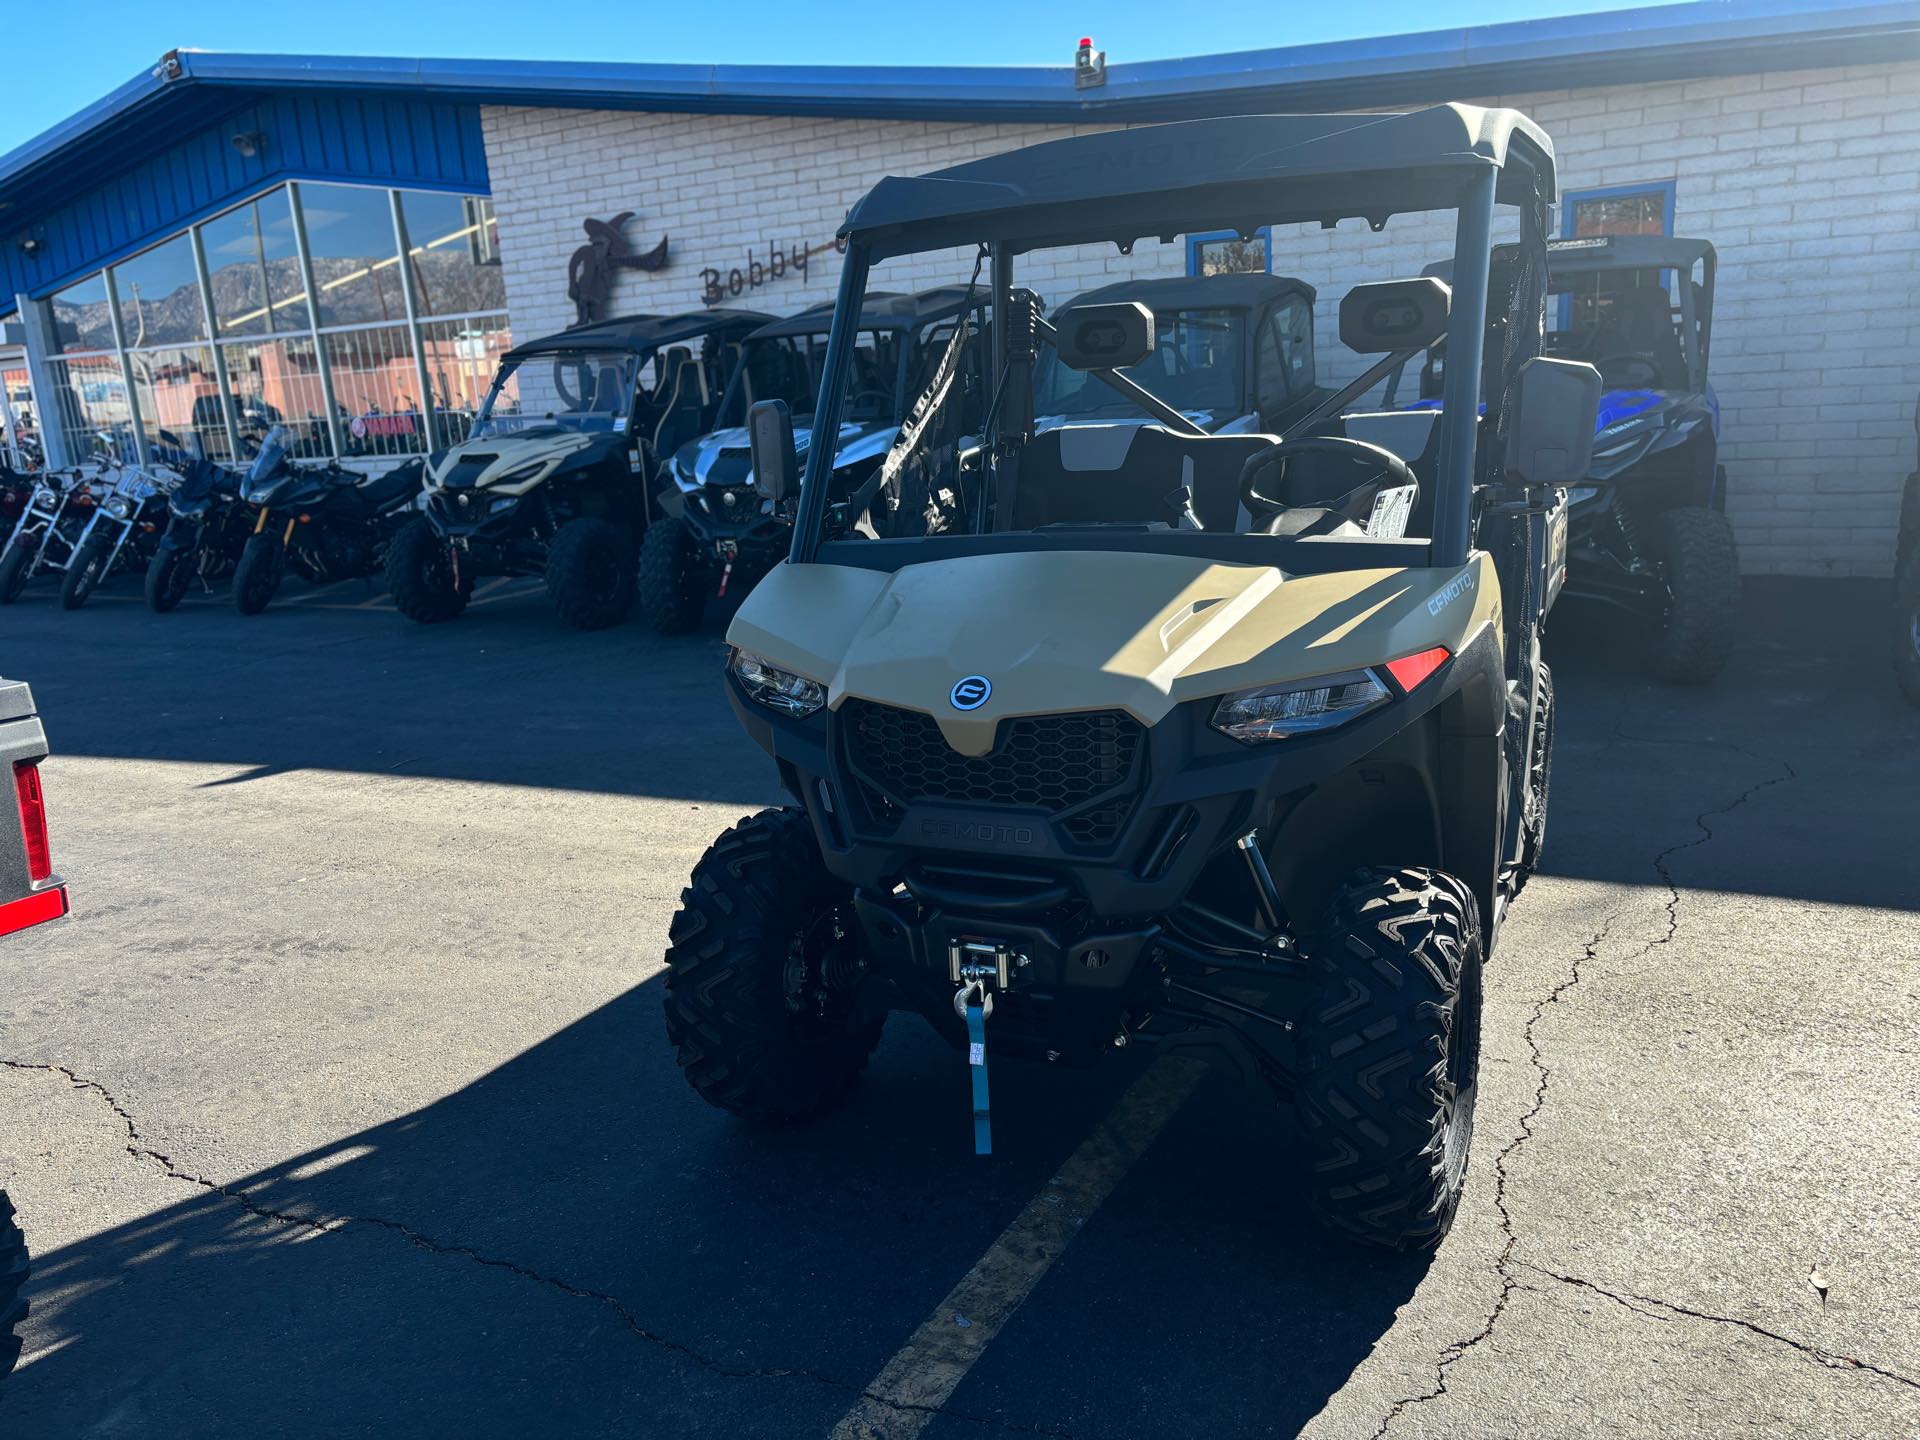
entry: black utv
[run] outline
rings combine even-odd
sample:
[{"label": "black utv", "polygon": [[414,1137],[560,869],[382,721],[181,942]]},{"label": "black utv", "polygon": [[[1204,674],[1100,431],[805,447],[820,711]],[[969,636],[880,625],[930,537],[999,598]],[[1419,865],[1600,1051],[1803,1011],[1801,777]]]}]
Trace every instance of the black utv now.
[{"label": "black utv", "polygon": [[[848,213],[845,261],[812,428],[833,434],[862,385],[856,336],[870,275],[883,262],[976,265],[990,275],[989,403],[976,442],[934,452],[924,484],[957,497],[938,531],[877,536],[839,499],[833,453],[812,445],[802,479],[786,406],[764,400],[747,416],[756,493],[793,522],[791,547],[732,618],[725,688],[745,731],[771,759],[789,800],[721,833],[693,871],[669,931],[666,1029],[690,1084],[712,1104],[757,1119],[798,1120],[839,1102],[866,1068],[890,1009],[918,1011],[965,1057],[944,1100],[954,1134],[991,1149],[990,1063],[1088,1064],[1122,1050],[1209,1054],[1297,1105],[1310,1148],[1309,1187],[1329,1225],[1391,1248],[1437,1245],[1454,1217],[1467,1169],[1477,1083],[1484,966],[1543,844],[1554,722],[1540,629],[1564,564],[1566,485],[1586,476],[1601,379],[1591,366],[1542,356],[1547,217],[1556,177],[1548,138],[1516,111],[1449,105],[1406,114],[1235,117],[1104,131],[878,184]],[[1339,334],[1362,373],[1278,431],[1214,435],[1130,378],[1158,349],[1155,314],[1138,300],[1076,306],[1050,321],[1022,275],[1047,276],[1088,247],[1128,255],[1143,238],[1316,223],[1357,248],[1393,214],[1432,215],[1456,236],[1454,285],[1419,276],[1354,284],[1339,301]],[[1033,403],[1035,368],[1046,354],[1146,408],[1151,423],[1040,428]],[[1444,336],[1450,359],[1440,411],[1349,417],[1346,409]],[[1495,215],[1517,222],[1516,264],[1491,266]],[[920,433],[937,434],[938,386],[915,399]],[[887,462],[905,470],[919,449],[910,434]]]},{"label": "black utv", "polygon": [[388,559],[388,579],[397,609],[416,622],[451,620],[465,609],[480,577],[543,575],[555,609],[566,622],[580,629],[599,629],[623,620],[633,603],[635,556],[646,526],[660,458],[711,426],[722,382],[735,366],[741,339],[771,318],[758,312],[718,309],[670,316],[633,316],[586,325],[517,347],[506,354],[467,440],[428,458],[424,512],[395,542]]},{"label": "black utv", "polygon": [[[1726,517],[1727,479],[1718,457],[1720,406],[1707,377],[1717,264],[1708,241],[1651,236],[1610,236],[1550,240],[1546,354],[1595,364],[1604,382],[1590,474],[1570,491],[1570,537],[1566,594],[1578,600],[1615,607],[1641,620],[1647,666],[1656,677],[1673,683],[1703,683],[1717,677],[1733,647],[1740,603],[1739,564],[1733,531]],[[1422,377],[1421,405],[1436,405],[1445,348],[1430,355]],[[1450,268],[1444,261],[1427,272],[1446,278]]]},{"label": "black utv", "polygon": [[[1303,280],[1261,273],[1221,274],[1126,281],[1084,292],[1061,306],[1054,323],[1083,306],[1138,302],[1153,314],[1156,344],[1153,354],[1124,374],[1210,433],[1281,432],[1323,393],[1316,384],[1313,318],[1316,291]],[[1036,365],[1034,406],[1038,426],[1146,421],[1150,412],[1097,378],[1066,366],[1048,349]]]},{"label": "black utv", "polygon": [[[790,548],[790,524],[756,495],[745,420],[751,404],[778,398],[790,409],[799,454],[808,451],[834,305],[829,302],[766,325],[749,336],[720,406],[715,429],[673,451],[659,499],[662,514],[641,545],[638,595],[643,616],[660,633],[681,633],[699,624],[707,600],[750,589]],[[981,411],[978,346],[965,341],[980,336],[985,290],[955,285],[909,294],[874,292],[865,297],[854,346],[854,379],[837,428],[833,465],[836,503],[855,507],[877,529],[895,530],[901,509],[924,511],[935,497],[913,495],[895,476],[880,484],[882,466],[913,406],[953,353],[953,404],[941,410],[942,421],[959,429],[978,422]]]}]

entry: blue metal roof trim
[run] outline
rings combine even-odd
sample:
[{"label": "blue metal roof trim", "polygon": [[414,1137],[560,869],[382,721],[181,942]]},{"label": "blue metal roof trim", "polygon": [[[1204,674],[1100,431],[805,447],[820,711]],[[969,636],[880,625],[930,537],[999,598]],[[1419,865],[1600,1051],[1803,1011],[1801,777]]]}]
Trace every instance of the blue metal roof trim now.
[{"label": "blue metal roof trim", "polygon": [[[374,184],[486,194],[488,181],[477,107],[425,95],[295,92],[266,97],[230,90],[217,119],[30,217],[0,211],[0,297],[24,292],[38,297],[286,179]],[[261,154],[243,158],[229,143],[233,134],[256,130],[268,138]],[[41,243],[36,255],[27,256],[18,242],[30,234]]]},{"label": "blue metal roof trim", "polygon": [[1695,0],[1683,3],[1294,47],[1111,65],[1104,88],[1075,90],[1070,67],[810,67],[277,56],[182,52],[185,75],[198,84],[421,89],[483,103],[717,112],[995,120],[1150,119],[1223,112],[1255,101],[1355,105],[1486,94],[1490,88],[1545,89],[1787,66],[1858,63],[1920,55],[1920,3],[1910,0],[1824,5],[1798,0]]},{"label": "blue metal roof trim", "polygon": [[[1822,5],[1804,0],[1693,0],[1687,3],[1242,53],[1111,65],[1104,88],[1076,91],[1069,67],[784,67],[293,56],[182,51],[0,160],[0,295],[24,280],[37,292],[73,272],[67,262],[85,251],[94,265],[155,238],[146,215],[170,215],[169,229],[241,197],[238,189],[196,188],[158,201],[172,183],[156,171],[194,162],[216,170],[202,147],[208,135],[217,150],[235,112],[273,107],[256,126],[271,136],[261,183],[284,177],[367,179],[352,168],[379,153],[358,107],[437,105],[435,124],[449,124],[457,162],[436,145],[423,173],[382,172],[393,183],[486,191],[485,165],[478,104],[968,121],[1140,121],[1239,112],[1361,108],[1711,74],[1920,58],[1920,0]],[[52,227],[67,214],[91,217],[60,263],[24,263],[16,243],[26,225]],[[272,141],[288,123],[302,150],[296,158]]]}]

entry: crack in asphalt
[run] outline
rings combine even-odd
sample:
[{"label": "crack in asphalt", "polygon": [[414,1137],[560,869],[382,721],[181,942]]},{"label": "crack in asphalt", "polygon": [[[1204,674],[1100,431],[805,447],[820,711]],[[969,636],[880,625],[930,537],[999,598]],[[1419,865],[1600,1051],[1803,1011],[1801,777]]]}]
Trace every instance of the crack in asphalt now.
[{"label": "crack in asphalt", "polygon": [[[1568,1284],[1583,1284],[1619,1300],[1590,1282],[1562,1276],[1516,1259],[1518,1233],[1506,1197],[1511,1161],[1534,1136],[1534,1123],[1546,1104],[1552,1074],[1535,1033],[1549,1009],[1578,986],[1623,911],[1616,911],[1601,923],[1563,977],[1533,1007],[1522,1032],[1537,1079],[1532,1103],[1520,1119],[1518,1132],[1494,1158],[1494,1202],[1504,1240],[1493,1264],[1501,1286],[1483,1325],[1472,1335],[1449,1343],[1436,1357],[1434,1385],[1429,1389],[1394,1401],[1369,1439],[1382,1440],[1406,1411],[1444,1397],[1448,1391],[1448,1371],[1491,1336],[1516,1290],[1524,1288],[1511,1271],[1516,1264]],[[1692,822],[1700,834],[1656,852],[1649,863],[1669,893],[1665,906],[1666,929],[1619,962],[1627,965],[1674,941],[1679,931],[1682,894],[1669,863],[1680,853],[1706,845],[1716,837],[1709,822],[1741,808],[1766,789],[1798,778],[1798,771],[1784,758],[1761,755],[1735,743],[1718,739],[1665,741],[1628,734],[1614,726],[1610,739],[1649,744],[1712,744],[1780,766],[1784,773],[1754,783],[1725,805],[1697,813]],[[1635,1297],[1674,1312],[1741,1325],[1817,1357],[1826,1353],[1729,1317],[1711,1316],[1670,1303]],[[1915,1382],[1848,1357],[1834,1357],[1834,1368],[1857,1367],[1910,1384]]]},{"label": "crack in asphalt", "polygon": [[1669,1324],[1677,1317],[1730,1326],[1783,1345],[1828,1368],[1864,1371],[1914,1389],[1920,1389],[1920,1380],[1843,1353],[1831,1351],[1739,1317],[1708,1312],[1662,1299],[1630,1292],[1618,1292],[1585,1277],[1567,1275],[1524,1261],[1517,1263],[1538,1274],[1569,1286],[1591,1291],[1637,1314]]},{"label": "crack in asphalt", "polygon": [[147,1143],[133,1115],[104,1085],[63,1065],[0,1058],[0,1069],[63,1076],[73,1087],[97,1095],[121,1122],[126,1132],[126,1154],[158,1166],[167,1178],[192,1185],[230,1201],[252,1217],[317,1234],[328,1234],[358,1224],[398,1234],[414,1247],[437,1255],[458,1257],[550,1288],[570,1297],[597,1302],[611,1310],[626,1330],[651,1345],[689,1360],[727,1379],[801,1379],[841,1393],[853,1400],[869,1399],[893,1411],[939,1415],[974,1425],[1059,1440],[1073,1440],[1069,1432],[976,1415],[943,1406],[916,1405],[887,1398],[854,1383],[807,1368],[736,1366],[708,1355],[687,1344],[646,1328],[620,1298],[470,1247],[437,1240],[400,1221],[375,1216],[349,1215],[319,1219],[263,1205],[246,1191],[182,1169],[170,1156]]}]

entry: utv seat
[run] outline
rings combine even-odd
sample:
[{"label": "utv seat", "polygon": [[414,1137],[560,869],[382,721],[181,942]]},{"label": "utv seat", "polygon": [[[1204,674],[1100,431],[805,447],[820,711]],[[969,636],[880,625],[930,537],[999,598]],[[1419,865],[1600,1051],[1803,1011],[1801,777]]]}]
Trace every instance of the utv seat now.
[{"label": "utv seat", "polygon": [[[1669,296],[1664,288],[1642,287],[1615,293],[1606,318],[1596,330],[1591,346],[1594,363],[1629,356],[1644,359],[1657,373],[1657,389],[1684,388],[1687,383],[1687,366],[1679,335],[1675,328]],[[1603,374],[1603,381],[1611,387],[1624,383],[1624,377]]]},{"label": "utv seat", "polygon": [[1235,530],[1240,512],[1239,475],[1247,459],[1276,442],[1271,435],[1185,436],[1154,424],[1066,425],[1039,435],[1022,453],[1015,507],[1004,528],[1022,530],[1060,524],[1176,522],[1179,516],[1168,500],[1184,482],[1192,488],[1194,511],[1205,530]]},{"label": "utv seat", "polygon": [[661,413],[652,435],[652,452],[662,460],[668,458],[684,444],[705,431],[704,418],[709,408],[709,394],[704,367],[685,348],[676,348],[668,352],[670,369]]}]

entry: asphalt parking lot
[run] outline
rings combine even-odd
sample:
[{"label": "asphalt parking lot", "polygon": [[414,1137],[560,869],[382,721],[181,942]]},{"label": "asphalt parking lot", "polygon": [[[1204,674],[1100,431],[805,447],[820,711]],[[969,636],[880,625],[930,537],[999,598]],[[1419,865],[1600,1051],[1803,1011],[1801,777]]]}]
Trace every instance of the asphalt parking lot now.
[{"label": "asphalt parking lot", "polygon": [[0,1020],[0,1169],[37,1251],[24,1365],[0,1395],[6,1435],[743,1435],[1913,1436],[1920,1426],[1920,923],[1920,727],[1880,665],[1878,586],[1838,582],[1754,585],[1736,661],[1717,690],[1685,694],[1646,686],[1601,626],[1554,636],[1562,715],[1548,851],[1492,957],[1478,1138],[1462,1220],[1436,1257],[1383,1260],[1321,1237],[1286,1159],[1291,1122],[1223,1074],[1174,1076],[1131,1054],[1096,1072],[995,1069],[996,1155],[971,1157],[964,1066],[912,1017],[897,1017],[856,1100],[810,1129],[757,1131],[704,1106],[678,1077],[660,1022],[661,947],[681,879],[713,832],[777,796],[769,767],[738,737],[718,687],[719,634],[663,642],[638,627],[572,635],[526,587],[503,587],[455,625],[413,627],[356,586],[297,599],[250,621],[211,601],[153,617],[124,580],[72,615],[40,588],[0,616],[0,669],[32,681],[57,754],[45,767],[56,861],[73,885],[75,919],[6,941]]}]

